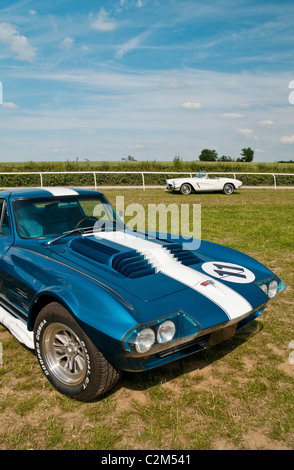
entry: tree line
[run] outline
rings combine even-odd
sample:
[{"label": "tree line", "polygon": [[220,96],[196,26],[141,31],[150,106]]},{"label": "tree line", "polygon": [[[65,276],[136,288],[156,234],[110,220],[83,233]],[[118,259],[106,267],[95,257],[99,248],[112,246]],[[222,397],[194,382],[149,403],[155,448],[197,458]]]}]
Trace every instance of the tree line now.
[{"label": "tree line", "polygon": [[220,158],[215,150],[205,149],[202,150],[199,156],[199,161],[217,161],[228,162],[232,161],[241,162],[252,162],[254,157],[254,150],[253,150],[249,147],[247,148],[243,148],[241,152],[241,156],[236,159],[231,158],[233,157],[222,155]]}]

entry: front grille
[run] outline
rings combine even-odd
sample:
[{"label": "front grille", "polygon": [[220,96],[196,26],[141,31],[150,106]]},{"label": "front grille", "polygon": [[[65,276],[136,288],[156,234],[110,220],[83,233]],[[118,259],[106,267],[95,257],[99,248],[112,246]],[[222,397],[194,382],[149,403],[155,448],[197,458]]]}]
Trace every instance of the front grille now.
[{"label": "front grille", "polygon": [[177,353],[185,354],[186,355],[195,353],[207,348],[209,343],[209,339],[210,335],[208,333],[207,335],[194,339],[194,340],[184,344],[176,346],[167,350],[157,353],[158,358],[162,358],[167,357]]}]

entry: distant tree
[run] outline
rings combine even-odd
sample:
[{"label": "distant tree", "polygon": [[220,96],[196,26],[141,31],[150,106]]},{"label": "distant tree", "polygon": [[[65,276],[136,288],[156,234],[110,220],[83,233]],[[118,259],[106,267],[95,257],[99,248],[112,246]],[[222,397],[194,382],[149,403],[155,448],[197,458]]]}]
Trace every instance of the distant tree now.
[{"label": "distant tree", "polygon": [[246,162],[252,162],[254,157],[254,150],[252,150],[249,146],[248,148],[244,148],[242,149],[241,158],[237,159],[237,161]]},{"label": "distant tree", "polygon": [[173,160],[173,165],[175,169],[176,170],[180,170],[182,166],[182,159],[179,155],[179,154],[175,156]]},{"label": "distant tree", "polygon": [[129,155],[127,158],[123,158],[120,160],[125,161],[137,161],[135,158]]},{"label": "distant tree", "polygon": [[199,154],[199,161],[217,161],[218,159],[218,155],[216,151],[214,150],[204,149],[201,152],[200,156]]},{"label": "distant tree", "polygon": [[233,157],[223,155],[223,156],[219,158],[219,161],[226,162],[228,162],[235,161],[231,158]]}]

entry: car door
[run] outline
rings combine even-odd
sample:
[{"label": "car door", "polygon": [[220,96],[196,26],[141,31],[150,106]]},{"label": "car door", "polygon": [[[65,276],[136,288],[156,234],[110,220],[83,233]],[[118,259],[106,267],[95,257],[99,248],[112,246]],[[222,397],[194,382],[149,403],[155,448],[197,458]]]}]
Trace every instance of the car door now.
[{"label": "car door", "polygon": [[9,249],[13,244],[14,238],[13,233],[11,227],[11,219],[10,215],[8,211],[8,205],[6,199],[0,198],[0,301],[5,303],[6,293],[6,289],[8,276],[5,267],[6,263],[4,260],[5,255]]},{"label": "car door", "polygon": [[217,180],[212,178],[209,178],[207,175],[201,178],[195,178],[197,186],[199,191],[212,191],[217,189],[217,183],[216,185]]}]

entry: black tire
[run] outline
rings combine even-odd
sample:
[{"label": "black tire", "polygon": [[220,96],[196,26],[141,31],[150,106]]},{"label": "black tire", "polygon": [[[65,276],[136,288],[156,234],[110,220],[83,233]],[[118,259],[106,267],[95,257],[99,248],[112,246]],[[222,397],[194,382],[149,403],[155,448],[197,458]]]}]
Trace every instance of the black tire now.
[{"label": "black tire", "polygon": [[180,190],[181,194],[185,195],[189,195],[192,191],[192,188],[190,184],[188,183],[184,183],[183,185],[182,183]]},{"label": "black tire", "polygon": [[44,307],[40,312],[36,320],[34,330],[34,335],[36,351],[39,363],[46,377],[59,392],[74,399],[85,402],[90,401],[105,393],[109,390],[117,383],[120,378],[121,373],[114,367],[109,362],[91,341],[74,319],[67,309],[57,302],[53,302]]},{"label": "black tire", "polygon": [[223,188],[223,192],[228,195],[233,194],[234,190],[235,189],[233,184],[229,183],[226,183]]}]

